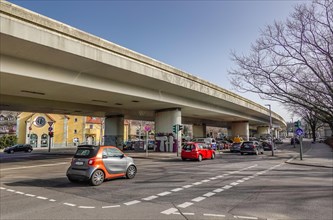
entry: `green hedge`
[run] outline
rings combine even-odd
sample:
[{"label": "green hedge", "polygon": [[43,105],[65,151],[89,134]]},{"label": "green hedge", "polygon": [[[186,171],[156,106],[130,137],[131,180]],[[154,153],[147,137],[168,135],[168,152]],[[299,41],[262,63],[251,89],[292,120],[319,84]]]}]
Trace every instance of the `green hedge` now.
[{"label": "green hedge", "polygon": [[17,137],[13,135],[3,135],[5,136],[1,136],[0,139],[0,149],[4,149],[3,148],[17,144]]}]

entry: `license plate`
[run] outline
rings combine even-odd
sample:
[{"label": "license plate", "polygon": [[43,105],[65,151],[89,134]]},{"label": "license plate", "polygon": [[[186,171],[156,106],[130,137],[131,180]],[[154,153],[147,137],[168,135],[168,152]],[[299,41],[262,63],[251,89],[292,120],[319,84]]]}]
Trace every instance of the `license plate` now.
[{"label": "license plate", "polygon": [[77,161],[76,160],[75,165],[83,165],[83,162],[81,161]]},{"label": "license plate", "polygon": [[192,152],[190,150],[186,150],[186,152]]},{"label": "license plate", "polygon": [[245,146],[245,148],[249,148],[249,146]]}]

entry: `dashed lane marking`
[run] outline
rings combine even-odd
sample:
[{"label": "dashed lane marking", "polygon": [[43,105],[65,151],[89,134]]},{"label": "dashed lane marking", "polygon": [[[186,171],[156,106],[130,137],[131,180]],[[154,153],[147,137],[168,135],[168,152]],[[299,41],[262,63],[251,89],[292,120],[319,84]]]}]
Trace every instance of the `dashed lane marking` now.
[{"label": "dashed lane marking", "polygon": [[123,203],[128,206],[136,204],[142,202],[138,200],[133,200],[135,201],[131,201],[126,203]]},{"label": "dashed lane marking", "polygon": [[205,197],[198,197],[193,199],[190,201],[199,202],[203,200],[207,198]]},{"label": "dashed lane marking", "polygon": [[179,210],[175,208],[172,208],[168,209],[164,211],[161,212],[162,214],[169,215],[174,213],[178,211]]},{"label": "dashed lane marking", "polygon": [[190,202],[186,202],[184,203],[179,205],[176,207],[185,208],[186,208],[194,204]]},{"label": "dashed lane marking", "polygon": [[213,192],[218,193],[224,191],[224,189],[219,188],[214,190],[213,191]]},{"label": "dashed lane marking", "polygon": [[234,216],[234,218],[243,219],[255,219],[255,220],[259,218],[255,217],[252,217],[244,216]]},{"label": "dashed lane marking", "polygon": [[194,185],[187,185],[183,186],[183,188],[189,188],[193,186]]},{"label": "dashed lane marking", "polygon": [[74,207],[76,206],[76,204],[68,203],[63,203],[64,205]]},{"label": "dashed lane marking", "polygon": [[151,196],[141,199],[147,201],[153,200],[154,199],[159,197],[157,196]]},{"label": "dashed lane marking", "polygon": [[26,196],[31,197],[35,197],[37,195],[29,194],[23,194]]},{"label": "dashed lane marking", "polygon": [[216,194],[217,193],[209,192],[207,193],[202,196],[209,197],[210,197]]},{"label": "dashed lane marking", "polygon": [[114,205],[112,206],[102,206],[103,209],[110,208],[116,208],[121,206],[119,205]]},{"label": "dashed lane marking", "polygon": [[170,190],[173,192],[177,192],[183,190],[185,188],[177,188]]},{"label": "dashed lane marking", "polygon": [[167,192],[163,192],[156,195],[160,196],[164,196],[172,193],[168,191],[165,191]]},{"label": "dashed lane marking", "polygon": [[223,217],[221,218],[227,217],[225,215],[217,214],[203,214],[204,216],[217,217]]},{"label": "dashed lane marking", "polygon": [[92,206],[78,206],[78,208],[85,209],[94,209],[96,207]]},{"label": "dashed lane marking", "polygon": [[47,200],[48,198],[40,196],[38,196],[35,198],[43,200]]}]

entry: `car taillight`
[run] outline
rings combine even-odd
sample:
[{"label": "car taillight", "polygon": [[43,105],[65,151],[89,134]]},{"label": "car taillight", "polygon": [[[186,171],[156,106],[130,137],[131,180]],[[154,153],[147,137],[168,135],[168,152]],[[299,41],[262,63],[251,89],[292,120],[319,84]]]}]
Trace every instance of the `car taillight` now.
[{"label": "car taillight", "polygon": [[93,165],[95,163],[95,159],[89,159],[88,161],[88,165]]}]

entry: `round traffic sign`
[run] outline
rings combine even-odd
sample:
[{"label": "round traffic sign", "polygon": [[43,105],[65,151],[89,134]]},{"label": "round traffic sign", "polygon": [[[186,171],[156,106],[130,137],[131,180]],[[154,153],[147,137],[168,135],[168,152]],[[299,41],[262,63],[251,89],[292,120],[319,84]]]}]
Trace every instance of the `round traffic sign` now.
[{"label": "round traffic sign", "polygon": [[49,132],[53,131],[53,129],[54,128],[50,127],[48,129]]},{"label": "round traffic sign", "polygon": [[303,131],[301,128],[297,128],[299,129],[296,129],[295,133],[300,136],[303,135],[304,132]]}]

